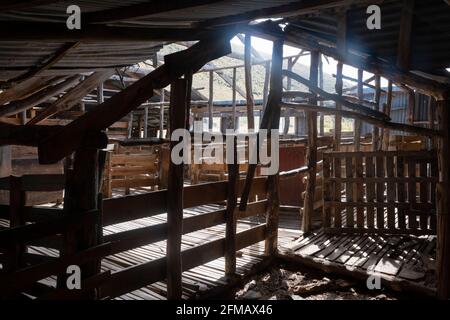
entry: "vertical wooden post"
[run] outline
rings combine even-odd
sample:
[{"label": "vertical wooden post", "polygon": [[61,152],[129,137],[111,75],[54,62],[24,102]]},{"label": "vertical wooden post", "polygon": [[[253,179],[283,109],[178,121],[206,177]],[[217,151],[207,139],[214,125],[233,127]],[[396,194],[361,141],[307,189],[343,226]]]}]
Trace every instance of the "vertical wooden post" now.
[{"label": "vertical wooden post", "polygon": [[[378,112],[380,109],[381,87],[381,80],[380,75],[375,75],[375,95],[374,102],[376,105],[375,107]],[[377,151],[380,150],[380,138],[379,129],[380,128],[375,125],[373,126],[372,141],[372,147],[373,151]]]},{"label": "vertical wooden post", "polygon": [[[288,134],[289,130],[290,123],[290,119],[289,115],[285,116],[284,117],[284,121],[283,134],[286,135]],[[294,61],[292,57],[291,57],[288,59],[287,68],[289,71],[292,71],[294,65]],[[291,90],[292,84],[292,80],[289,76],[287,79],[286,86],[286,90],[289,91]]]},{"label": "vertical wooden post", "polygon": [[208,112],[208,119],[209,119],[208,123],[208,127],[211,132],[213,128],[213,109],[214,97],[213,99],[214,91],[214,73],[215,72],[211,71],[209,73],[209,93]]},{"label": "vertical wooden post", "polygon": [[414,119],[415,101],[416,99],[414,90],[410,89],[408,91],[408,99],[407,114],[408,114],[407,118],[408,124],[414,125]]},{"label": "vertical wooden post", "polygon": [[237,72],[236,68],[233,68],[232,83],[232,111],[233,129],[236,130],[237,130],[237,123],[236,114],[236,72]]},{"label": "vertical wooden post", "polygon": [[[389,116],[390,116],[392,106],[393,90],[392,82],[390,79],[388,82],[388,90],[386,103],[385,103],[383,112]],[[389,139],[390,133],[389,129],[383,127],[382,132],[382,149],[386,151],[390,150],[389,149]]]},{"label": "vertical wooden post", "polygon": [[251,35],[245,33],[244,50],[244,59],[245,81],[246,96],[247,108],[247,126],[249,131],[255,129],[254,118],[254,101],[252,81],[252,52]]},{"label": "vertical wooden post", "polygon": [[11,146],[0,146],[0,177],[3,177],[10,176],[12,171],[11,154]]},{"label": "vertical wooden post", "polygon": [[[227,197],[226,220],[226,230],[225,253],[225,274],[229,277],[234,277],[236,270],[236,225],[237,221],[235,211],[237,203],[237,196],[239,180],[239,166],[237,154],[237,139],[236,135],[233,139],[233,163],[228,164],[228,182]],[[227,145],[227,151],[231,151],[229,145]]]},{"label": "vertical wooden post", "polygon": [[160,98],[160,114],[159,121],[160,119],[159,128],[159,137],[160,139],[164,138],[164,109],[165,93],[165,89],[161,89]]},{"label": "vertical wooden post", "polygon": [[144,107],[144,116],[143,133],[143,138],[147,138],[148,136],[148,106]]},{"label": "vertical wooden post", "polygon": [[[307,176],[308,177],[304,202],[304,207],[302,221],[302,228],[305,233],[310,232],[312,228],[312,219],[314,212],[314,203],[316,184],[316,175],[317,153],[317,112],[307,112],[308,134],[307,164],[309,170]],[[318,68],[320,56],[318,51],[311,51],[310,76],[310,81],[313,86],[317,86],[318,80]],[[312,98],[308,101],[311,104],[317,105],[317,98]]]},{"label": "vertical wooden post", "polygon": [[[26,198],[25,191],[22,190],[22,183],[20,177],[10,176],[9,183],[10,181],[9,194],[9,202],[10,228],[12,228],[25,225],[24,209]],[[23,266],[24,262],[23,260],[23,256],[26,250],[25,246],[21,243],[18,243],[11,248],[7,254],[8,257],[6,263],[5,269],[8,273],[12,271]]]},{"label": "vertical wooden post", "polygon": [[[436,127],[436,123],[435,125],[436,119],[436,104],[433,97],[429,96],[428,99],[428,110],[429,128],[431,129],[435,129]],[[435,150],[437,149],[438,141],[437,137],[431,137],[430,140],[430,149]]]},{"label": "vertical wooden post", "polygon": [[133,131],[133,111],[129,113],[128,130],[127,137],[130,138],[132,137]]},{"label": "vertical wooden post", "polygon": [[27,114],[26,110],[25,110],[21,112],[20,115],[21,124],[24,125],[26,124],[27,120]]},{"label": "vertical wooden post", "polygon": [[[282,94],[282,74],[283,52],[283,40],[278,40],[273,42],[272,64],[269,99],[268,100],[268,104],[273,104],[268,108],[271,108],[270,120],[269,129],[279,130],[280,112],[280,108],[279,103],[281,102]],[[278,174],[268,176],[268,201],[266,217],[267,231],[267,235],[265,245],[265,254],[271,255],[277,252],[278,238],[279,202],[279,174]],[[279,152],[279,150],[275,150],[271,147],[270,152]],[[265,126],[264,119],[262,120],[261,127]]]},{"label": "vertical wooden post", "polygon": [[[342,117],[336,115],[335,118],[335,127],[334,138],[335,142],[334,146],[334,150],[339,151],[341,142],[341,137]],[[335,84],[336,93],[340,96],[342,95],[343,89],[342,73],[343,65],[340,61],[337,65],[336,80],[336,86]],[[340,103],[336,103],[336,109],[341,110],[342,108],[341,104]]]},{"label": "vertical wooden post", "polygon": [[187,86],[186,101],[187,101],[186,106],[186,116],[185,114],[186,122],[185,127],[189,132],[191,123],[190,120],[191,107],[192,89],[193,77],[192,73],[188,73],[183,77],[185,78],[187,82]]},{"label": "vertical wooden post", "polygon": [[103,82],[99,84],[97,88],[97,104],[102,104],[104,101],[104,87]]},{"label": "vertical wooden post", "polygon": [[265,73],[263,91],[263,111],[265,111],[267,105],[268,99],[269,88],[270,74],[271,66],[270,61],[267,61],[265,65]]},{"label": "vertical wooden post", "polygon": [[[346,8],[338,12],[337,23],[337,37],[336,42],[338,51],[341,55],[345,56],[347,52],[347,13]],[[338,95],[342,96],[343,92],[343,63],[338,60],[337,66],[336,79],[335,90]],[[341,138],[342,116],[335,116],[335,142],[334,149],[338,151],[340,148]],[[342,107],[340,103],[336,103],[336,109],[340,110]]]},{"label": "vertical wooden post", "polygon": [[[182,272],[181,249],[182,228],[183,216],[183,164],[176,164],[170,161],[168,179],[167,206],[167,224],[168,228],[167,249],[167,289],[168,299],[181,299],[182,293]],[[169,119],[172,132],[177,129],[185,127],[186,110],[187,106],[187,87],[188,81],[185,79],[179,79],[171,84],[170,114]],[[170,141],[170,154],[173,148],[178,142]]]},{"label": "vertical wooden post", "polygon": [[[66,214],[75,215],[92,210],[97,210],[99,207],[98,199],[99,185],[103,168],[99,162],[99,151],[94,148],[82,147],[75,152],[73,166],[73,170],[66,172],[66,186],[64,204],[64,210]],[[101,217],[99,213],[99,220],[89,225],[85,223],[81,231],[74,232],[70,229],[64,237],[63,246],[61,250],[61,255],[69,255],[96,245],[103,236],[98,234],[101,230]],[[88,278],[100,272],[100,259],[81,266],[82,279]],[[63,276],[58,278],[58,286],[65,286],[65,277]],[[90,295],[93,299],[95,295],[93,291]]]},{"label": "vertical wooden post", "polygon": [[[355,118],[354,123],[354,151],[358,152],[360,150],[361,128],[362,125],[361,120]],[[358,75],[357,92],[358,98],[360,102],[364,99],[363,84],[363,71],[362,69],[358,69]]]},{"label": "vertical wooden post", "polygon": [[450,209],[450,171],[448,163],[448,155],[450,152],[450,100],[446,100],[437,102],[440,128],[443,134],[439,141],[439,182],[437,186],[438,213],[437,218],[437,262],[436,266],[437,276],[437,294],[440,299],[450,299]]},{"label": "vertical wooden post", "polygon": [[[323,83],[324,85],[323,76],[323,67],[322,56],[319,52],[319,72],[318,76],[319,82],[319,88],[323,89]],[[319,115],[319,134],[320,136],[324,136],[324,115],[323,113]],[[323,107],[323,102],[322,99],[319,103],[320,106]]]}]

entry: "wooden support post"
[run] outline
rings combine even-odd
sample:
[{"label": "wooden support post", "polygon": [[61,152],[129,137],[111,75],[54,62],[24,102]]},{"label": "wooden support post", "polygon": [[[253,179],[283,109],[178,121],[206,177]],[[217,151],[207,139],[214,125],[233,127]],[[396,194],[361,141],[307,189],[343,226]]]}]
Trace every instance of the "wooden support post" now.
[{"label": "wooden support post", "polygon": [[[435,102],[433,97],[429,95],[428,100],[428,110],[429,128],[431,129],[435,129],[436,127],[436,123],[435,125],[436,119],[436,102]],[[431,137],[429,142],[430,144],[429,148],[433,150],[437,150],[438,142],[436,137]]]},{"label": "wooden support post", "polygon": [[[322,55],[319,52],[319,64],[318,77],[319,81],[318,86],[320,89],[323,89],[324,82],[323,69]],[[324,114],[321,113],[319,116],[320,120],[319,121],[319,134],[320,136],[324,136]],[[323,106],[323,101],[320,101],[319,104],[322,108]]]},{"label": "wooden support post", "polygon": [[97,102],[99,105],[103,103],[104,101],[104,85],[101,81],[97,88]]},{"label": "wooden support post", "polygon": [[[9,208],[10,228],[18,227],[25,225],[24,211],[23,210],[25,205],[26,197],[25,191],[22,190],[22,183],[20,177],[10,176],[9,201]],[[16,243],[7,253],[7,258],[5,267],[5,271],[11,272],[19,268],[24,266],[23,256],[27,248],[21,243]]]},{"label": "wooden support post", "polygon": [[186,117],[185,115],[186,120],[185,125],[185,129],[189,131],[190,130],[191,122],[191,105],[190,103],[192,99],[192,90],[193,78],[193,74],[189,72],[185,74],[184,78],[185,78],[187,82],[187,86],[186,101],[187,101],[186,108]]},{"label": "wooden support post", "polygon": [[208,111],[208,128],[211,132],[213,128],[213,110],[214,96],[213,98],[214,92],[214,73],[215,72],[211,71],[209,73],[209,92]]},{"label": "wooden support post", "polygon": [[438,211],[437,218],[437,255],[436,265],[437,277],[437,294],[438,298],[446,300],[450,298],[450,169],[448,163],[448,156],[450,152],[450,100],[446,100],[437,102],[439,118],[439,122],[443,135],[439,140],[439,170],[440,174],[437,186]]},{"label": "wooden support post", "polygon": [[[393,88],[392,81],[388,80],[388,90],[386,102],[384,105],[384,109],[383,112],[388,116],[390,116],[392,105],[393,92]],[[383,128],[382,131],[382,149],[388,152],[389,148],[390,133],[389,129]]]},{"label": "wooden support post", "polygon": [[10,176],[12,172],[11,151],[11,146],[7,145],[5,146],[0,146],[0,178],[3,177]]},{"label": "wooden support post", "polygon": [[[335,139],[334,146],[334,150],[339,151],[340,148],[341,138],[342,117],[337,115],[335,117],[335,124],[334,141]],[[342,90],[343,86],[342,75],[343,64],[339,61],[337,65],[336,81],[335,90],[336,88],[336,93],[340,96],[342,96]],[[336,102],[336,107],[337,111],[342,109],[342,105],[340,103]]]},{"label": "wooden support post", "polygon": [[132,137],[133,131],[133,112],[132,110],[129,114],[128,129],[127,137],[130,138]]},{"label": "wooden support post", "polygon": [[[375,98],[374,96],[375,109],[376,111],[380,111],[380,107],[381,89],[381,79],[379,75],[375,75]],[[373,126],[372,139],[372,147],[373,151],[377,151],[380,150],[380,138],[379,127],[377,126]]]},{"label": "wooden support post", "polygon": [[[99,187],[103,170],[102,165],[99,161],[99,150],[92,148],[82,147],[75,152],[73,166],[73,170],[66,171],[66,185],[64,203],[64,210],[67,215],[78,215],[81,213],[99,209]],[[70,255],[89,248],[98,244],[103,235],[98,233],[102,230],[101,225],[101,213],[99,213],[97,221],[92,224],[84,224],[82,229],[78,231],[70,230],[64,235],[63,245],[61,251],[61,256]],[[100,273],[100,259],[80,266],[81,270],[81,278],[86,279]],[[66,287],[65,275],[58,277],[58,287]],[[95,293],[91,292],[88,297],[95,298]]]},{"label": "wooden support post", "polygon": [[[337,23],[337,34],[336,43],[337,49],[342,55],[346,55],[347,51],[347,12],[345,8],[338,12]],[[336,81],[335,88],[337,95],[342,96],[343,92],[343,63],[339,60],[337,64]],[[342,119],[341,116],[335,116],[335,139],[334,150],[340,151]],[[339,103],[336,103],[336,109],[341,110],[343,106]]]},{"label": "wooden support post", "polygon": [[251,52],[252,46],[251,41],[251,37],[248,33],[245,36],[245,55],[244,53],[245,77],[246,98],[247,104],[247,126],[249,131],[254,130],[255,126],[254,121],[254,102],[252,80],[252,63]]},{"label": "wooden support post", "polygon": [[416,98],[414,90],[410,89],[409,91],[408,89],[408,95],[407,118],[408,124],[411,124],[411,126],[414,122],[414,116],[415,104]]},{"label": "wooden support post", "polygon": [[[270,112],[270,114],[263,114],[269,116],[270,124],[267,125],[264,118],[260,124],[262,128],[266,127],[277,130],[279,129],[280,113],[280,105],[282,94],[282,78],[283,40],[276,40],[273,44],[271,82],[268,106],[266,112]],[[277,252],[278,240],[279,206],[279,174],[277,174],[268,176],[268,201],[266,217],[267,231],[267,236],[265,244],[265,254],[271,255]],[[247,202],[248,196],[247,193],[246,197],[242,197],[241,200]],[[271,147],[270,152],[279,152],[279,150],[275,150]]]},{"label": "wooden support post", "polygon": [[265,73],[263,91],[263,109],[265,112],[267,106],[269,89],[270,77],[271,64],[270,61],[267,61],[265,65]]},{"label": "wooden support post", "polygon": [[[183,215],[183,163],[179,164],[170,161],[169,166],[167,201],[167,225],[168,229],[167,248],[167,289],[168,299],[181,299],[182,295],[182,273],[181,246]],[[188,82],[186,79],[178,79],[171,84],[170,116],[169,117],[171,131],[185,127],[186,117],[187,102]],[[170,141],[170,153],[178,142]]]},{"label": "wooden support post", "polygon": [[236,68],[233,68],[232,85],[232,113],[233,129],[236,130],[237,130],[238,126],[237,121],[238,121],[236,117],[236,70],[237,72]]},{"label": "wooden support post", "polygon": [[[290,119],[289,115],[288,115],[284,117],[284,121],[283,134],[286,135],[288,134],[289,130],[290,123]],[[292,71],[293,69],[294,61],[292,57],[291,56],[288,60],[287,66],[287,70]],[[286,89],[287,91],[291,91],[292,85],[292,79],[289,77],[287,77],[286,85]]]},{"label": "wooden support post", "polygon": [[160,119],[159,128],[159,138],[162,139],[164,138],[164,106],[165,94],[165,90],[162,88],[160,92],[160,116],[159,121]]},{"label": "wooden support post", "polygon": [[147,138],[148,136],[148,106],[144,107],[144,116],[143,133],[143,138]]},{"label": "wooden support post", "polygon": [[[360,150],[361,128],[362,124],[359,119],[355,119],[354,122],[354,151],[358,152]],[[357,95],[360,103],[364,100],[363,83],[363,71],[362,69],[358,69]]]},{"label": "wooden support post", "polygon": [[[232,163],[228,164],[228,182],[227,197],[226,220],[226,230],[225,253],[225,272],[226,276],[231,277],[235,276],[236,270],[236,230],[237,218],[236,214],[237,196],[239,180],[239,164],[237,154],[237,137],[234,137],[233,142],[233,159]],[[227,145],[227,150],[231,151],[229,145]]]},{"label": "wooden support post", "polygon": [[[312,227],[312,219],[314,212],[314,202],[316,187],[316,179],[317,147],[317,112],[307,111],[308,135],[307,164],[309,169],[307,177],[308,177],[305,196],[302,223],[302,230],[306,233],[311,231]],[[310,76],[310,81],[313,85],[317,85],[318,81],[318,68],[320,56],[319,51],[311,51]],[[311,98],[309,101],[310,104],[317,104],[317,98]]]}]

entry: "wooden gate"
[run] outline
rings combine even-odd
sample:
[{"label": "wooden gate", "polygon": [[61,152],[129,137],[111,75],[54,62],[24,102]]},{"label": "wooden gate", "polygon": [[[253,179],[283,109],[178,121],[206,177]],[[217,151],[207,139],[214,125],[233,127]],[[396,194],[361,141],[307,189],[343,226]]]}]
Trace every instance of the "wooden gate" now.
[{"label": "wooden gate", "polygon": [[375,152],[336,152],[324,153],[323,170],[324,179],[323,193],[324,205],[323,210],[324,228],[326,232],[339,233],[429,234],[436,234],[436,209],[435,192],[438,179],[437,155],[435,151],[379,151]]}]

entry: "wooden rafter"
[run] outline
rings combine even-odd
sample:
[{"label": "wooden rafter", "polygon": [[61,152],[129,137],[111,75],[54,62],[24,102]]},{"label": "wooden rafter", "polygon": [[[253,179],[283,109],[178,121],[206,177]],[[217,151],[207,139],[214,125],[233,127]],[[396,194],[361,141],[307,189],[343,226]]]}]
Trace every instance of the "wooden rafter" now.
[{"label": "wooden rafter", "polygon": [[46,70],[49,69],[57,63],[67,55],[71,51],[79,46],[80,42],[69,43],[64,45],[51,56],[48,58],[41,64],[35,67],[23,74],[15,78],[9,80],[8,83],[14,84],[28,79],[39,75]]},{"label": "wooden rafter", "polygon": [[319,43],[317,40],[305,33],[301,34],[289,31],[289,26],[285,28],[285,37],[288,43],[310,50],[316,49],[325,55],[329,56],[353,67],[363,69],[369,72],[378,74],[397,83],[402,83],[411,87],[427,95],[431,95],[438,100],[444,100],[450,96],[450,86],[433,80],[422,77],[409,71],[405,71],[379,59],[373,58],[368,59],[351,53],[344,55],[340,54],[335,48]]},{"label": "wooden rafter", "polygon": [[308,80],[304,78],[297,74],[287,70],[283,70],[283,75],[290,77],[295,80],[308,87],[313,93],[317,94],[326,99],[334,101],[339,103],[343,106],[350,109],[360,112],[372,117],[382,120],[391,120],[388,116],[381,112],[374,110],[362,105],[347,101],[344,98],[334,94],[331,94],[321,89],[314,85]]},{"label": "wooden rafter", "polygon": [[36,124],[45,119],[58,112],[71,109],[73,107],[83,99],[86,95],[97,87],[99,83],[101,83],[110,77],[115,71],[112,69],[109,70],[96,72],[89,76],[83,81],[73,88],[68,92],[61,98],[31,119],[27,124],[30,125]]},{"label": "wooden rafter", "polygon": [[40,104],[45,102],[51,98],[65,91],[74,86],[78,83],[80,79],[80,75],[76,75],[66,79],[55,85],[42,90],[31,96],[25,99],[20,100],[12,102],[5,106],[0,108],[0,116],[10,116],[29,109]]},{"label": "wooden rafter", "polygon": [[217,34],[215,38],[207,41],[201,41],[186,50],[175,53],[165,56],[165,64],[106,101],[85,114],[62,129],[56,134],[44,141],[39,145],[39,159],[40,163],[53,163],[58,161],[78,148],[82,143],[87,130],[94,131],[103,130],[122,118],[131,111],[153,96],[153,90],[163,88],[182,75],[188,73],[193,73],[200,69],[207,62],[223,56],[229,53],[231,49],[229,41],[236,32],[222,34]]}]

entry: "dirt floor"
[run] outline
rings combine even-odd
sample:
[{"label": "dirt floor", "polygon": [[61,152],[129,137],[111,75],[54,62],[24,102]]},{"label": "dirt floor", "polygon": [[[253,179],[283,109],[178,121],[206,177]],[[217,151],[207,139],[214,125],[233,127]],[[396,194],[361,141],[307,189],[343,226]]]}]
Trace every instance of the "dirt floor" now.
[{"label": "dirt floor", "polygon": [[307,269],[298,270],[298,267],[294,267],[285,265],[279,265],[271,268],[264,272],[253,277],[241,288],[235,293],[235,298],[239,300],[400,300],[408,297],[384,290],[370,290],[365,287],[363,283],[335,277]]}]

